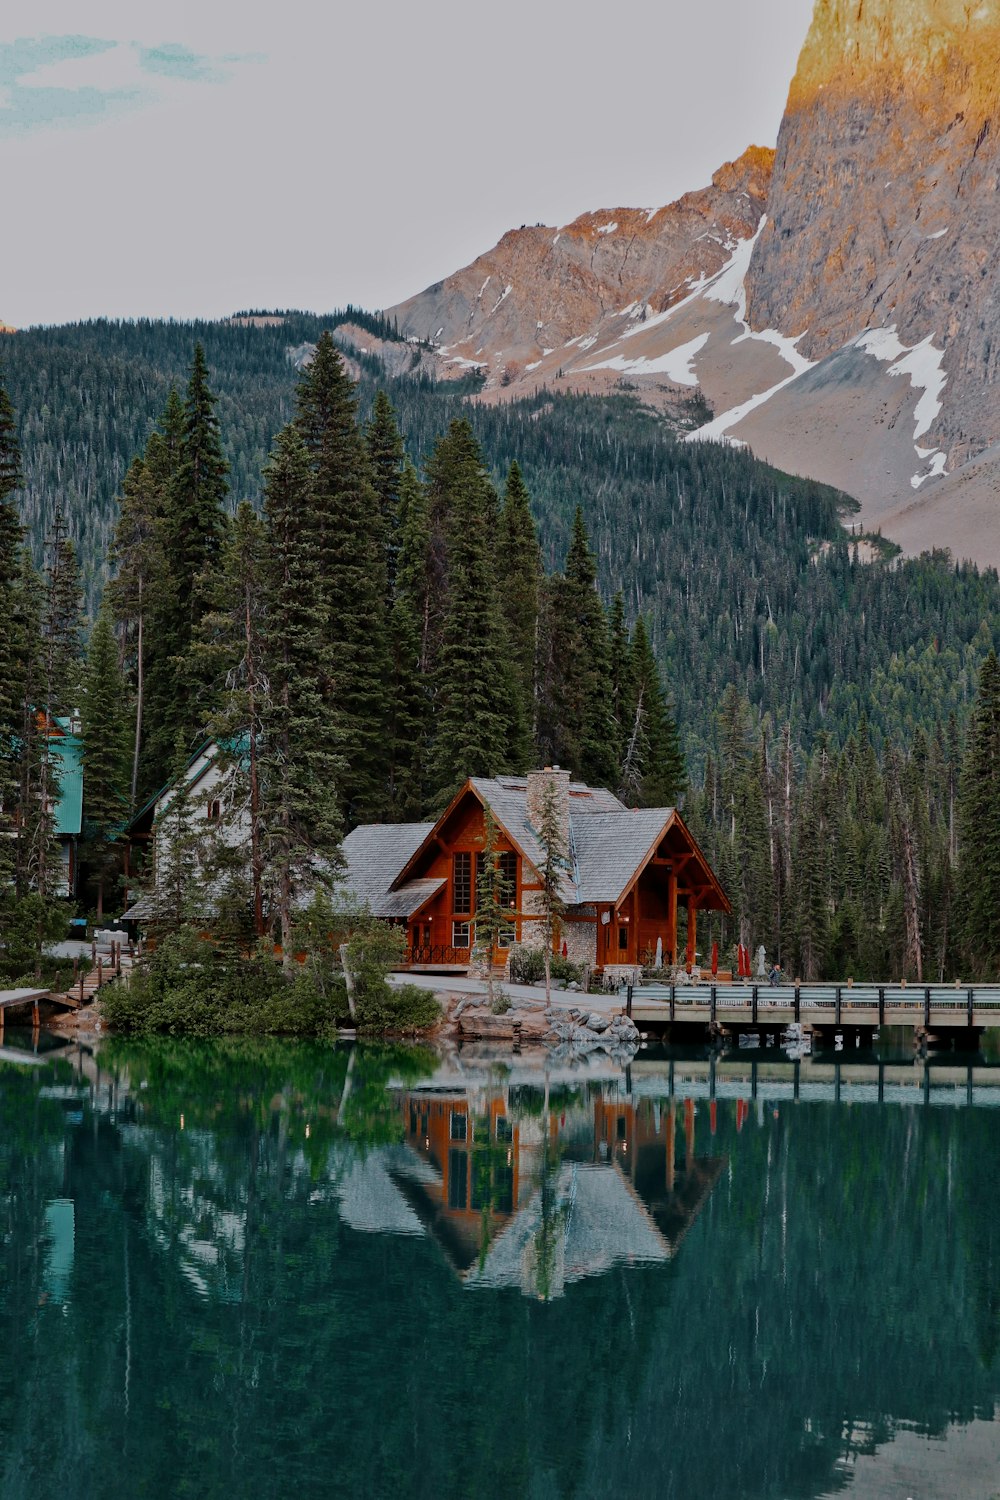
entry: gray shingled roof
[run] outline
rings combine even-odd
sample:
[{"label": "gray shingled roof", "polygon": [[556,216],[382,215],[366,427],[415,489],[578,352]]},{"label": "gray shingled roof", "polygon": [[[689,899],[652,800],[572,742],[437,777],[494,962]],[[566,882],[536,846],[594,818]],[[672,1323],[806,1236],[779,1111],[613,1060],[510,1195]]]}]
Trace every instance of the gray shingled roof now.
[{"label": "gray shingled roof", "polygon": [[[629,810],[609,791],[574,782],[570,784],[570,809],[572,874],[563,891],[563,899],[575,906],[618,900],[670,819],[672,808]],[[536,866],[544,859],[544,850],[528,820],[526,779],[522,777],[501,777],[492,779],[475,778],[472,783],[481,796],[489,802],[498,820]]]},{"label": "gray shingled roof", "polygon": [[574,844],[578,903],[616,902],[631,881],[639,867],[661,836],[674,810],[667,808],[602,813],[589,817],[573,819]]},{"label": "gray shingled roof", "polygon": [[434,827],[434,823],[383,824],[362,825],[354,829],[344,841],[343,848],[346,866],[343,876],[343,885],[360,899],[385,895],[410,859]]},{"label": "gray shingled roof", "polygon": [[407,919],[417,913],[424,904],[447,883],[443,877],[410,880],[394,891],[378,895],[370,894],[365,898],[374,916],[383,920],[396,919]]}]

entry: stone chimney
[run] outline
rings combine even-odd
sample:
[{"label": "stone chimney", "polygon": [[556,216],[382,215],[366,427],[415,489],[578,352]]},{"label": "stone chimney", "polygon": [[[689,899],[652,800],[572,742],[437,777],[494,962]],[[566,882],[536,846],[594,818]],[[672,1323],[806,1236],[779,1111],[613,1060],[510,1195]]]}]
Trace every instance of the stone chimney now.
[{"label": "stone chimney", "polygon": [[570,772],[555,765],[527,774],[527,814],[530,825],[537,833],[542,825],[544,800],[549,787],[553,791],[558,820],[563,855],[568,858],[570,853],[570,817],[569,806]]}]

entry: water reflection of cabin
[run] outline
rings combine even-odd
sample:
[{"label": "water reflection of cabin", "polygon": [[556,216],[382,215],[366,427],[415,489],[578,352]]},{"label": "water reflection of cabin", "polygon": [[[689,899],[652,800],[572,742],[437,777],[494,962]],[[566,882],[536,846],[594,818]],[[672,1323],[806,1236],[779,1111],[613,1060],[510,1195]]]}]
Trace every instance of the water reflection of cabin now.
[{"label": "water reflection of cabin", "polygon": [[477,877],[485,839],[485,806],[490,805],[498,829],[497,843],[514,921],[493,961],[502,962],[513,942],[537,945],[542,941],[538,870],[546,855],[538,834],[543,798],[551,790],[557,811],[561,838],[570,858],[561,893],[566,909],[554,942],[574,961],[598,969],[636,966],[661,950],[664,962],[679,961],[679,906],[686,912],[686,959],[694,958],[698,910],[731,910],[725,892],[676,809],[628,809],[610,792],[571,781],[570,774],[555,767],[521,777],[473,778],[466,782],[436,823],[361,826],[345,840],[346,885],[379,916],[407,926],[407,964],[414,968],[467,968],[474,940]]},{"label": "water reflection of cabin", "polygon": [[528,1295],[558,1296],[566,1284],[610,1270],[615,1264],[661,1264],[673,1255],[710,1194],[725,1163],[725,1157],[695,1155],[694,1104],[685,1104],[681,1123],[674,1103],[576,1094],[556,1108],[536,1114],[513,1108],[509,1092],[417,1089],[402,1096],[407,1147],[423,1161],[426,1171],[392,1170],[393,1182],[457,1274],[469,1285],[517,1286]]}]

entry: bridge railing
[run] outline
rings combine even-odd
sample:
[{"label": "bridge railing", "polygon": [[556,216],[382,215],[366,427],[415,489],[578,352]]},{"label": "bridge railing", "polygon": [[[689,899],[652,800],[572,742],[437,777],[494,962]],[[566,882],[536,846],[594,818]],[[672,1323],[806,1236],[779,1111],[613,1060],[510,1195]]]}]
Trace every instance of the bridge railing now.
[{"label": "bridge railing", "polygon": [[666,1006],[673,1021],[679,1008],[705,1010],[713,1022],[722,1015],[733,1019],[749,1013],[752,1024],[774,1010],[792,1011],[797,1021],[804,1013],[828,1012],[832,1024],[839,1025],[858,1011],[877,1012],[879,1024],[892,1024],[894,1014],[919,1012],[928,1026],[934,1013],[948,1012],[971,1028],[976,1012],[995,1012],[1000,1025],[1000,984],[975,985],[859,984],[825,984],[773,985],[748,982],[719,984],[705,981],[678,985],[656,984],[629,986],[619,992],[631,1016],[634,1005]]}]

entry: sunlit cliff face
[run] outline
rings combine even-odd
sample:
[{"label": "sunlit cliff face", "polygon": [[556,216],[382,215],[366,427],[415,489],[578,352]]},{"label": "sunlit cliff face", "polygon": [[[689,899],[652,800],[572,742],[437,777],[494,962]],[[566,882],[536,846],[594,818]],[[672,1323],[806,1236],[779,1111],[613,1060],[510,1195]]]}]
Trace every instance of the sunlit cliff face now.
[{"label": "sunlit cliff face", "polygon": [[1000,438],[1000,305],[994,305],[1000,209],[1000,0],[818,0],[781,129],[765,227],[751,265],[747,286],[750,325],[803,335],[798,348],[813,360],[832,353],[869,328],[893,329],[907,348],[927,339],[943,354],[945,382],[942,411],[932,436],[954,465]]},{"label": "sunlit cliff face", "polygon": [[790,90],[789,109],[801,108],[812,102],[820,91],[857,90],[867,84],[880,88],[894,83],[926,95],[950,96],[959,108],[984,108],[1000,96],[1000,2],[994,0],[867,0],[816,0],[813,22]]}]

